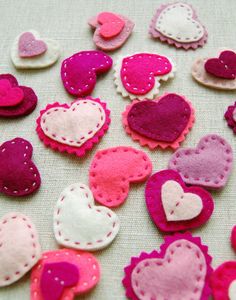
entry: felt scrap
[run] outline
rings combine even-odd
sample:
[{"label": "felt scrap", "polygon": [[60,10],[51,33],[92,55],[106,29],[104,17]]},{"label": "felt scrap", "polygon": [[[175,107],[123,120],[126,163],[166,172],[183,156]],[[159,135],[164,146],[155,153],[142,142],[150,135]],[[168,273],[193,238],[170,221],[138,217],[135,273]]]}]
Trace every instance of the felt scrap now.
[{"label": "felt scrap", "polygon": [[19,41],[19,56],[23,58],[27,58],[37,56],[47,51],[47,46],[44,41],[40,40],[37,40],[34,35],[30,32],[25,32],[20,36]]}]

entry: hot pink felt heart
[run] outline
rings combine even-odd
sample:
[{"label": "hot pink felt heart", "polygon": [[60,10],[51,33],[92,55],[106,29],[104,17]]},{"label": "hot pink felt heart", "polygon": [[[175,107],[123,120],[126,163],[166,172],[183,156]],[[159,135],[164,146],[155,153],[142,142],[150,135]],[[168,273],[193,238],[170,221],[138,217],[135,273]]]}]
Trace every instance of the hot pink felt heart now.
[{"label": "hot pink felt heart", "polygon": [[18,44],[19,53],[20,57],[24,58],[28,58],[40,55],[47,51],[47,46],[44,41],[40,40],[36,40],[34,36],[31,32],[26,32],[22,34],[19,39],[19,46]]},{"label": "hot pink felt heart", "polygon": [[221,78],[234,80],[236,77],[236,53],[232,51],[226,50],[228,51],[224,51],[220,54],[219,58],[212,58],[207,60],[205,64],[205,70],[210,74],[217,77]]},{"label": "hot pink felt heart", "polygon": [[96,84],[96,76],[103,73],[107,72],[112,66],[112,58],[101,51],[84,51],[77,53],[64,60],[61,67],[61,76],[64,86],[69,93],[73,95],[81,96],[85,96],[90,94],[93,90]]},{"label": "hot pink felt heart", "polygon": [[0,107],[8,107],[15,106],[22,102],[23,98],[24,98],[24,94],[22,89],[18,87],[12,87],[11,82],[6,79],[0,79]]},{"label": "hot pink felt heart", "polygon": [[105,38],[108,39],[112,38],[118,35],[123,29],[125,25],[125,22],[120,18],[116,15],[112,13],[108,12],[103,12],[98,15],[98,22],[103,25],[100,28],[100,35]]},{"label": "hot pink felt heart", "polygon": [[155,76],[162,76],[171,72],[172,68],[172,64],[170,62],[166,57],[155,54],[145,53],[140,53],[124,58],[122,62],[122,66],[120,72],[122,83],[125,89],[130,93],[137,95],[143,95],[147,94],[151,90],[152,90],[155,84]]}]

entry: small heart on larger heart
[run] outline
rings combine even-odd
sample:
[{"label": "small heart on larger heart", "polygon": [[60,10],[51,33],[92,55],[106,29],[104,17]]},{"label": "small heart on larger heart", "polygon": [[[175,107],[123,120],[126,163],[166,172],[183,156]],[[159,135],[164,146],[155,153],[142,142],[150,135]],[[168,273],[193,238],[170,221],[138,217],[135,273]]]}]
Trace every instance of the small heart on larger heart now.
[{"label": "small heart on larger heart", "polygon": [[12,87],[11,83],[9,80],[5,79],[0,79],[0,107],[8,107],[15,106],[19,104],[23,101],[24,95],[23,91],[21,88],[17,87]]},{"label": "small heart on larger heart", "polygon": [[24,58],[28,58],[37,56],[42,54],[47,51],[47,46],[45,42],[41,40],[37,40],[34,35],[30,32],[25,32],[20,36],[19,41],[19,53],[20,57]]},{"label": "small heart on larger heart", "polygon": [[123,29],[125,25],[125,22],[120,18],[116,15],[112,13],[108,12],[103,12],[98,15],[98,22],[102,25],[100,28],[100,35],[103,37],[108,39],[118,35]]}]

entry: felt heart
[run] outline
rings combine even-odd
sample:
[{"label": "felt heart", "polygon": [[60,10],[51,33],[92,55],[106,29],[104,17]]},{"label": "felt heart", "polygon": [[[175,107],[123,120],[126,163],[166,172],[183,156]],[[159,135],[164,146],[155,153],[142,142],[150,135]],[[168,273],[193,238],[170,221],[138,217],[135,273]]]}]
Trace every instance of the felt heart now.
[{"label": "felt heart", "polygon": [[0,107],[8,107],[15,106],[22,102],[24,97],[24,94],[21,88],[17,87],[12,87],[11,82],[6,79],[0,79]]},{"label": "felt heart", "polygon": [[[43,253],[41,260],[38,263],[33,269],[31,275],[31,287],[30,291],[31,295],[30,299],[35,300],[73,300],[77,294],[79,295],[89,291],[99,282],[100,276],[100,267],[96,258],[91,254],[87,252],[68,249],[61,249]],[[63,292],[59,297],[58,290],[54,289],[54,293],[51,294],[53,298],[45,298],[45,294],[50,297],[49,290],[51,293],[52,289],[51,283],[56,289],[56,284],[61,289],[62,282],[64,287]],[[49,266],[54,266],[54,270],[50,268],[51,273],[45,273],[45,269]],[[45,292],[43,294],[42,284],[45,288]],[[72,285],[65,287],[66,282]],[[47,281],[44,276],[51,279]],[[54,299],[57,294],[58,298]],[[63,278],[63,281],[58,279]],[[66,265],[66,269],[63,267]],[[54,274],[58,274],[55,277]],[[55,270],[55,265],[56,267],[56,273]],[[68,272],[70,268],[70,272]]]},{"label": "felt heart", "polygon": [[62,193],[57,203],[54,214],[54,231],[56,239],[59,244],[73,248],[87,250],[97,250],[107,246],[111,243],[118,233],[120,224],[117,215],[107,208],[100,206],[95,206],[93,196],[91,192],[87,186],[80,183],[79,183],[68,186]]},{"label": "felt heart", "polygon": [[214,207],[214,202],[210,193],[203,189],[195,186],[191,187],[187,187],[184,183],[179,173],[172,170],[163,170],[156,173],[149,178],[146,185],[145,194],[147,208],[151,217],[158,228],[163,231],[170,232],[185,230],[199,227],[206,223],[213,213]]},{"label": "felt heart", "polygon": [[219,78],[227,79],[231,80],[236,78],[236,53],[228,50],[226,51],[221,52],[219,58],[211,58],[206,61],[205,66],[205,70],[210,74]]},{"label": "felt heart", "polygon": [[228,127],[232,128],[232,129],[235,135],[236,133],[236,102],[232,105],[228,106],[227,110],[224,115],[225,118],[227,122]]},{"label": "felt heart", "polygon": [[10,213],[2,217],[0,221],[0,262],[1,266],[0,271],[0,287],[9,285],[17,281],[35,265],[39,259],[41,255],[41,248],[38,239],[38,235],[35,227],[31,220],[26,216],[20,213]]},{"label": "felt heart", "polygon": [[79,156],[83,156],[87,150],[91,149],[95,143],[98,143],[100,138],[103,136],[108,129],[110,121],[109,114],[110,116],[110,111],[106,108],[106,104],[97,99],[94,99],[89,97],[85,99],[79,99],[75,101],[70,105],[56,103],[48,105],[45,109],[40,112],[40,116],[37,120],[37,132],[40,138],[45,144],[55,150],[59,150],[61,152],[65,151],[71,154],[73,153]]},{"label": "felt heart", "polygon": [[98,15],[98,22],[102,25],[100,28],[100,35],[104,38],[109,39],[114,37],[118,35],[123,29],[125,25],[125,22],[120,18],[116,15],[112,13],[108,12],[103,12]]},{"label": "felt heart", "polygon": [[61,67],[61,76],[64,86],[68,93],[78,96],[86,96],[92,92],[96,84],[96,79],[97,75],[108,72],[112,65],[112,58],[101,51],[84,51],[77,53],[64,60]]},{"label": "felt heart", "polygon": [[30,32],[25,32],[20,36],[19,41],[19,53],[20,57],[25,58],[37,56],[47,51],[47,46],[44,41],[40,40],[37,40],[34,35]]},{"label": "felt heart", "polygon": [[235,280],[230,284],[229,291],[229,299],[232,300],[236,300],[236,280]]},{"label": "felt heart", "polygon": [[152,164],[148,156],[143,152],[131,147],[125,147],[121,146],[119,147],[109,148],[97,152],[94,157],[90,167],[89,174],[90,187],[96,200],[100,203],[109,207],[121,205],[127,197],[129,192],[129,184],[132,182],[139,182],[143,181],[148,177],[152,170]]},{"label": "felt heart", "polygon": [[175,152],[170,159],[169,164],[169,168],[178,171],[183,178],[184,181],[189,184],[194,184],[216,189],[221,188],[225,185],[232,170],[233,156],[232,149],[228,142],[221,137],[215,134],[211,134],[203,137],[199,142],[196,148],[190,148],[180,149]]},{"label": "felt heart", "polygon": [[129,127],[134,131],[140,134],[153,140],[171,143],[175,141],[179,137],[186,127],[188,123],[191,116],[191,109],[189,105],[181,96],[174,94],[168,94],[162,97],[158,102],[150,101],[145,101],[139,102],[133,105],[128,114],[128,118],[127,118]]},{"label": "felt heart", "polygon": [[79,272],[77,266],[67,262],[58,262],[56,263],[46,263],[43,268],[41,280],[41,292],[44,300],[60,300],[62,296],[65,289],[71,287],[76,286],[79,280]]},{"label": "felt heart", "polygon": [[40,175],[37,168],[31,159],[32,157],[33,147],[28,141],[21,138],[15,138],[15,139],[8,141],[4,143],[0,146],[0,192],[10,196],[22,196],[30,194],[36,191],[40,186],[41,182]]},{"label": "felt heart", "polygon": [[235,225],[232,230],[231,235],[231,244],[234,250],[236,251],[236,225]]}]

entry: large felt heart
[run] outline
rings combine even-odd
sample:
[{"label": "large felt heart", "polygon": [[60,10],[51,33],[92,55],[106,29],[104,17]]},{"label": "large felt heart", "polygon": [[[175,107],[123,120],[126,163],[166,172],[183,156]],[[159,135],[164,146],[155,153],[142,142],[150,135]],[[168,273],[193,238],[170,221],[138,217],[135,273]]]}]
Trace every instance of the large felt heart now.
[{"label": "large felt heart", "polygon": [[19,53],[20,57],[25,58],[33,57],[42,54],[47,51],[47,46],[45,42],[41,40],[37,40],[33,34],[34,33],[29,32],[25,32],[20,36],[19,41]]},{"label": "large felt heart", "polygon": [[105,38],[108,39],[112,38],[118,35],[123,29],[125,25],[125,22],[120,18],[116,15],[112,13],[108,12],[103,12],[98,15],[98,21],[101,25],[100,30],[100,35]]},{"label": "large felt heart", "polygon": [[214,134],[210,134],[203,137],[199,142],[196,148],[190,148],[180,149],[175,152],[170,159],[169,164],[169,168],[178,171],[181,175],[184,181],[189,184],[194,184],[204,186],[211,188],[221,188],[225,185],[232,170],[233,158],[232,148],[231,147],[226,140],[219,136]]},{"label": "large felt heart", "polygon": [[97,75],[108,72],[112,65],[112,58],[101,51],[84,51],[77,53],[64,60],[61,67],[61,76],[64,86],[69,93],[73,95],[81,96],[85,96],[90,94],[93,90],[96,84],[96,79]]},{"label": "large felt heart", "polygon": [[210,193],[199,187],[187,187],[184,183],[179,173],[173,170],[163,170],[156,173],[149,178],[146,185],[145,194],[147,208],[151,217],[158,228],[163,231],[167,232],[171,232],[190,229],[199,227],[209,220],[214,210],[214,202]]},{"label": "large felt heart", "polygon": [[91,192],[87,186],[78,182],[77,184],[72,184],[63,191],[56,205],[54,215],[54,231],[56,239],[62,245],[78,249],[89,250],[97,250],[108,246],[116,236],[119,230],[119,220],[116,214],[106,207],[99,206],[95,206],[93,196]]},{"label": "large felt heart", "polygon": [[38,239],[38,235],[35,227],[31,220],[26,216],[20,213],[10,213],[2,217],[0,221],[0,266],[1,264],[0,273],[0,286],[6,286],[11,284],[17,281],[35,265],[39,259],[41,255],[41,248]]},{"label": "large felt heart", "polygon": [[144,136],[156,141],[168,142],[170,143],[175,141],[181,134],[185,129],[189,121],[191,114],[191,109],[189,104],[180,96],[176,94],[168,94],[157,101],[145,101],[139,102],[133,105],[128,114],[128,118],[127,118],[129,127],[136,132]]},{"label": "large felt heart", "polygon": [[227,79],[232,80],[236,78],[236,53],[232,51],[229,50],[221,52],[219,58],[211,58],[206,61],[205,66],[205,70],[210,74],[219,78]]},{"label": "large felt heart", "polygon": [[0,79],[0,107],[8,107],[15,106],[22,102],[24,97],[24,94],[22,89],[18,87],[12,87],[11,83],[9,80],[5,79]]}]

